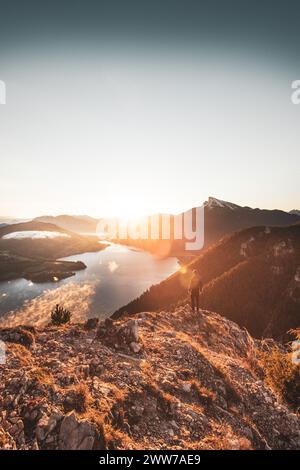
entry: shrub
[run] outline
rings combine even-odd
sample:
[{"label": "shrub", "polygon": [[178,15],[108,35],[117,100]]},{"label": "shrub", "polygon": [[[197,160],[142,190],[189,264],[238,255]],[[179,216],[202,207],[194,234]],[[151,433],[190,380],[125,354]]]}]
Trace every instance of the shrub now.
[{"label": "shrub", "polygon": [[266,383],[283,399],[287,401],[295,410],[299,409],[300,403],[300,364],[293,363],[291,353],[282,351],[278,346],[273,346],[269,351],[261,353],[260,361],[264,371]]},{"label": "shrub", "polygon": [[60,325],[65,324],[70,322],[71,317],[71,313],[69,310],[65,309],[58,304],[54,307],[56,308],[51,312],[51,323],[54,325]]}]

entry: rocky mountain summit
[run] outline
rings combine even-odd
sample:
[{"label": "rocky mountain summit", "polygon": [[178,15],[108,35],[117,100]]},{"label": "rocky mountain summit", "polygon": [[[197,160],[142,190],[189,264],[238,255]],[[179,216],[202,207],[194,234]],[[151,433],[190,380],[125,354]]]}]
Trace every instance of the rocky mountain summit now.
[{"label": "rocky mountain summit", "polygon": [[271,340],[262,341],[252,338],[246,330],[239,327],[233,322],[212,312],[202,311],[198,314],[192,313],[187,305],[173,311],[141,312],[134,319],[124,316],[119,320],[107,320],[90,319],[84,324],[72,324],[68,326],[48,326],[42,329],[24,326],[0,329],[0,338],[6,346],[6,362],[0,366],[0,449],[251,449],[300,449],[300,421],[295,408],[291,408],[268,382],[261,358],[275,347],[281,352],[284,348]]}]

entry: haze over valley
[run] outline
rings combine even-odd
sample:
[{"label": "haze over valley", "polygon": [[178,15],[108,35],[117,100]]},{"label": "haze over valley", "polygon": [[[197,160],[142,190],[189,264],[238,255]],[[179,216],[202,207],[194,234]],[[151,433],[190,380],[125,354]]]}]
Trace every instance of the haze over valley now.
[{"label": "haze over valley", "polygon": [[[19,222],[15,219],[7,220],[0,229],[0,308],[2,324],[15,324],[20,321],[32,324],[46,324],[51,303],[63,303],[66,307],[77,310],[77,319],[94,316],[102,318],[117,311],[136,312],[145,309],[161,307],[180,300],[188,281],[184,281],[169,292],[167,286],[164,292],[158,285],[157,295],[151,286],[159,283],[177,271],[179,278],[188,276],[181,274],[187,265],[198,266],[198,261],[205,282],[215,279],[216,275],[207,278],[212,266],[202,267],[201,254],[227,236],[248,228],[258,226],[263,233],[271,233],[272,227],[288,227],[276,241],[287,246],[292,240],[284,234],[293,233],[297,243],[299,230],[290,228],[300,222],[300,216],[293,211],[266,210],[240,206],[234,203],[210,197],[204,203],[204,247],[202,251],[184,251],[184,240],[170,240],[130,239],[105,240],[105,235],[97,233],[99,220],[88,216],[41,216],[27,222]],[[252,330],[251,321],[255,324],[254,334],[263,335],[271,321],[266,312],[261,312],[263,327],[258,327],[259,322],[255,319],[254,310],[259,310],[259,306],[248,307],[249,313],[244,312],[245,289],[242,295],[242,305],[225,307],[226,300],[221,298],[219,307],[217,294],[212,294],[213,303],[207,302],[208,286],[203,294],[203,305],[237,319],[237,309],[242,323]],[[237,244],[238,259],[232,258],[226,270],[248,257],[248,244],[253,250],[252,235],[246,235],[246,240]],[[272,326],[275,335],[283,334],[291,327],[297,326],[298,316],[286,321],[282,319],[283,327]],[[297,277],[298,247],[292,256],[293,264],[289,263],[290,275]],[[281,283],[279,272],[282,268],[275,263],[273,276]],[[266,288],[271,281],[271,274],[267,275]],[[226,237],[224,243],[219,250],[226,250]],[[217,264],[221,267],[221,259],[219,255]],[[272,235],[265,235],[267,240],[276,232],[272,231]],[[149,287],[151,294],[143,294]],[[217,275],[225,274],[221,268]],[[142,301],[134,301],[141,295]],[[81,292],[79,300],[77,288]],[[261,305],[266,306],[266,299]],[[246,320],[250,314],[251,320]]]}]

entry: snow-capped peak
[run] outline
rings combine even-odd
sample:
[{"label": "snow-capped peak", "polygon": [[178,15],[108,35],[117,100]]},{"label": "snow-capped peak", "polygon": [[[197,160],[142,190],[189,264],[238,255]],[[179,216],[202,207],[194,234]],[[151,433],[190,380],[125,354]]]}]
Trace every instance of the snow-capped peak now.
[{"label": "snow-capped peak", "polygon": [[209,197],[208,199],[209,200],[205,202],[205,206],[210,209],[213,208],[219,207],[220,208],[227,208],[231,210],[235,210],[241,207],[237,205],[236,204],[218,199],[213,197]]}]

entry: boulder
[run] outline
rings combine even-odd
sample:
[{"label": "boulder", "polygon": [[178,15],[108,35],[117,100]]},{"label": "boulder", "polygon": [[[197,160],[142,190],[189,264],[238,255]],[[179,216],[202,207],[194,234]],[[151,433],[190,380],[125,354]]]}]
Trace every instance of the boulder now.
[{"label": "boulder", "polygon": [[53,413],[48,417],[47,415],[43,414],[43,415],[39,420],[36,429],[36,437],[38,441],[42,441],[46,439],[46,438],[56,427],[59,422],[62,418],[62,415],[59,413]]},{"label": "boulder", "polygon": [[104,321],[100,323],[97,331],[96,338],[102,340],[107,346],[122,350],[126,352],[130,350],[135,353],[141,352],[143,346],[140,337],[138,325],[138,321],[134,319],[131,319],[125,322],[114,322],[109,318]]},{"label": "boulder", "polygon": [[99,436],[95,425],[91,423],[86,420],[79,420],[76,415],[74,411],[65,416],[61,424],[59,435],[59,449],[64,450],[91,450],[99,446]]},{"label": "boulder", "polygon": [[131,350],[135,353],[137,353],[141,350],[142,346],[138,343],[134,342],[131,342],[130,345]]}]

